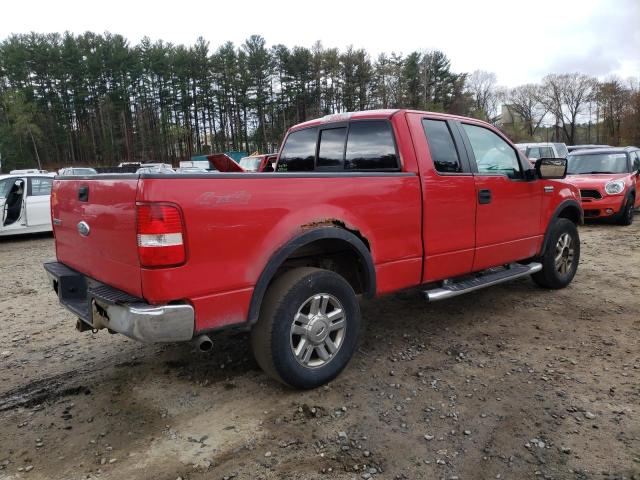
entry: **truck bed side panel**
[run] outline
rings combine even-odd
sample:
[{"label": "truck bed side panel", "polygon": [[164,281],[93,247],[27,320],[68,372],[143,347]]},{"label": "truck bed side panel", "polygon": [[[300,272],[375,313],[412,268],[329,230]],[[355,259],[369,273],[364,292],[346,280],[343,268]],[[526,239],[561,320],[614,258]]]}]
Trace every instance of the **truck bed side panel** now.
[{"label": "truck bed side panel", "polygon": [[[268,261],[277,249],[307,229],[328,225],[337,220],[350,229],[358,231],[369,243],[377,273],[378,293],[419,284],[422,264],[420,187],[418,175],[410,173],[392,173],[378,176],[364,174],[360,176],[307,174],[303,175],[274,174],[210,175],[206,178],[141,178],[138,200],[171,202],[182,206],[186,228],[187,262],[183,266],[167,269],[142,269],[143,296],[150,302],[159,303],[182,298],[198,298],[202,307],[206,301],[224,304],[224,298],[218,294],[229,293],[229,300],[246,299]],[[245,309],[236,307],[231,315],[215,320],[197,315],[196,330],[218,327],[217,322],[238,323],[247,319]]]}]

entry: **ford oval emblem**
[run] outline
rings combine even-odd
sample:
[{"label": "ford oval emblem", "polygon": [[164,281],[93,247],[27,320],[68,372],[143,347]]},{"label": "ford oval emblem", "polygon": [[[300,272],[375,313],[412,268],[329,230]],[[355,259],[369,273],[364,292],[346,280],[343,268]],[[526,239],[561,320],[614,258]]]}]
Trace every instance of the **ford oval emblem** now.
[{"label": "ford oval emblem", "polygon": [[84,236],[88,236],[90,232],[90,228],[88,224],[84,221],[80,221],[77,225],[77,229],[80,235]]}]

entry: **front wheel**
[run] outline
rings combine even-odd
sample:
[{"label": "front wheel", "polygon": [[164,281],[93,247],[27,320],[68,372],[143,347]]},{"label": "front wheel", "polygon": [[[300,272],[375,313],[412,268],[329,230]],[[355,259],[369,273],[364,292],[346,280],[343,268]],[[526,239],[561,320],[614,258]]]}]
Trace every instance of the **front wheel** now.
[{"label": "front wheel", "polygon": [[564,218],[558,218],[554,222],[550,227],[548,241],[544,254],[539,259],[542,264],[542,270],[532,275],[532,279],[539,285],[545,288],[558,289],[566,287],[573,279],[577,271],[580,255],[580,242],[577,227],[572,221]]},{"label": "front wheel", "polygon": [[634,197],[629,197],[627,200],[623,209],[620,213],[616,221],[619,225],[627,226],[632,224],[633,222],[635,208],[634,205],[635,201]]},{"label": "front wheel", "polygon": [[251,341],[255,358],[262,369],[273,378],[292,387],[304,389],[314,388],[332,380],[343,370],[355,351],[360,331],[361,316],[357,298],[350,284],[341,276],[331,271],[306,267],[293,269],[279,276],[267,290],[258,320],[251,333]]}]

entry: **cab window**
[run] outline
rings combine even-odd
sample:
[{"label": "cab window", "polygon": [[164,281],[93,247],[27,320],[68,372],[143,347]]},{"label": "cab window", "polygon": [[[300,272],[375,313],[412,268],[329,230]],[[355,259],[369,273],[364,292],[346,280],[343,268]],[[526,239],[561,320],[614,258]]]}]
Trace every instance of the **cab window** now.
[{"label": "cab window", "polygon": [[350,122],[344,164],[345,170],[398,170],[399,164],[391,124],[384,120],[367,120]]},{"label": "cab window", "polygon": [[295,131],[289,134],[283,147],[277,165],[277,171],[282,172],[310,171],[314,170],[316,148],[317,128],[308,128],[301,130]]},{"label": "cab window", "polygon": [[515,179],[522,178],[522,172],[516,151],[507,142],[494,132],[486,128],[474,125],[462,123],[462,125],[470,143],[475,159],[478,173],[483,174],[488,174],[505,175],[510,178]]},{"label": "cab window", "polygon": [[442,120],[423,119],[422,121],[433,163],[437,172],[444,173],[462,173],[462,168],[457,150],[450,130],[446,122]]},{"label": "cab window", "polygon": [[345,126],[338,128],[324,129],[320,131],[317,167],[337,168],[341,169],[344,168],[344,152],[347,129]]}]

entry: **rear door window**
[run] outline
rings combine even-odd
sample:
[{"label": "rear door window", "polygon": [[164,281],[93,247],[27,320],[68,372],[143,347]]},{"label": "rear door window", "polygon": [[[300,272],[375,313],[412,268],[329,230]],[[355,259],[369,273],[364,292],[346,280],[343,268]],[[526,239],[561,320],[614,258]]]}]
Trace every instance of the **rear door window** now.
[{"label": "rear door window", "polygon": [[344,165],[345,170],[397,170],[399,165],[393,133],[389,122],[382,120],[371,120],[350,122]]},{"label": "rear door window", "polygon": [[283,147],[277,165],[277,171],[287,172],[306,171],[313,171],[315,164],[316,143],[317,135],[317,128],[308,128],[301,130],[295,131],[289,134]]},{"label": "rear door window", "polygon": [[441,173],[462,173],[462,168],[457,149],[456,149],[452,134],[446,122],[442,120],[423,119],[422,121],[434,166],[436,170]]},{"label": "rear door window", "polygon": [[318,157],[317,166],[320,168],[344,168],[344,160],[345,142],[347,134],[347,127],[324,129],[320,131]]}]

